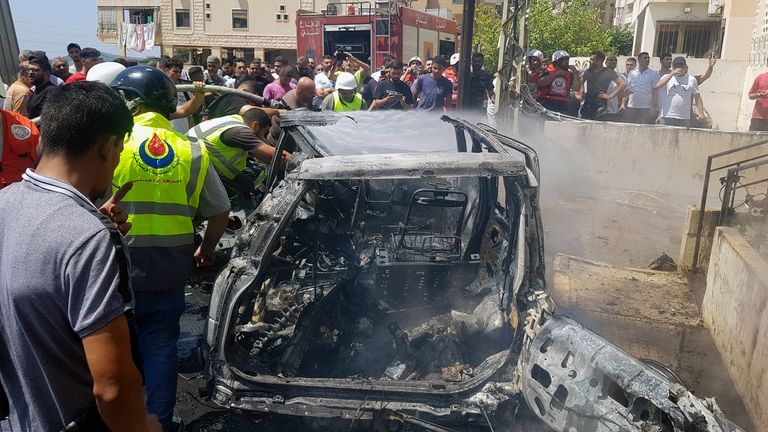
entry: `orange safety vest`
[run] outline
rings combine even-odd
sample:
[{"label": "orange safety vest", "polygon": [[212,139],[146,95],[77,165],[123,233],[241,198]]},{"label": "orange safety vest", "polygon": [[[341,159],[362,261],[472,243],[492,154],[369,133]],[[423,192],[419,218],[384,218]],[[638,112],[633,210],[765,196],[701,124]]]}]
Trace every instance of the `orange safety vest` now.
[{"label": "orange safety vest", "polygon": [[[554,79],[549,85],[542,88],[537,88],[539,100],[548,100],[560,102],[569,102],[571,88],[574,78],[572,71],[568,70],[565,74]],[[552,74],[558,70],[554,64],[551,64],[546,67],[547,74]],[[539,80],[547,75],[542,74],[539,78]]]},{"label": "orange safety vest", "polygon": [[31,120],[19,114],[10,111],[0,110],[0,189],[10,184],[21,180],[21,176],[27,169],[34,166],[37,156],[37,147],[40,137],[39,130]]}]

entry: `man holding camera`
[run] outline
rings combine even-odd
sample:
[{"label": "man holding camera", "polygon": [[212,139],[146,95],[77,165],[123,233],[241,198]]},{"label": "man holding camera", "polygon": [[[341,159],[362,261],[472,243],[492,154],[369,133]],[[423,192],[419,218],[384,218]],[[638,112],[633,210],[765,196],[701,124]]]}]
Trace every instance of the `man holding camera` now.
[{"label": "man holding camera", "polygon": [[413,96],[410,88],[406,83],[401,80],[403,66],[401,61],[394,59],[387,64],[387,75],[389,79],[380,81],[377,86],[374,92],[374,99],[368,111],[381,110],[408,110],[412,108],[413,104]]}]

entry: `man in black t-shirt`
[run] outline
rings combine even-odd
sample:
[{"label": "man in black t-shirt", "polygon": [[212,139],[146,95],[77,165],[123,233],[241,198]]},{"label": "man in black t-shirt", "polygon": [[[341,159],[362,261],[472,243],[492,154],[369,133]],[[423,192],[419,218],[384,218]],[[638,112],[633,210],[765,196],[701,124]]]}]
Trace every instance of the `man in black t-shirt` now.
[{"label": "man in black t-shirt", "polygon": [[[607,101],[612,99],[620,95],[626,86],[626,80],[612,69],[604,67],[605,54],[598,51],[592,51],[590,58],[590,68],[584,72],[582,76],[580,89],[577,94],[577,98],[584,101],[580,110],[580,116],[585,119],[596,119],[605,114],[606,110]],[[609,87],[611,82],[615,82],[616,86],[613,90],[609,92]]]},{"label": "man in black t-shirt", "polygon": [[52,70],[51,65],[47,57],[43,55],[30,56],[28,71],[29,77],[31,84],[35,86],[35,89],[27,104],[28,118],[33,119],[41,115],[44,105],[50,93],[56,86],[49,81]]},{"label": "man in black t-shirt", "polygon": [[476,110],[481,109],[485,109],[484,103],[489,100],[494,98],[493,76],[483,69],[484,63],[484,55],[478,52],[473,54],[471,63],[472,67],[468,88],[466,108]]},{"label": "man in black t-shirt", "polygon": [[403,73],[403,66],[402,62],[396,59],[392,59],[387,65],[388,79],[379,82],[373,95],[374,99],[369,109],[370,111],[379,110],[408,110],[412,108],[414,103],[412,92],[409,86],[400,79]]}]

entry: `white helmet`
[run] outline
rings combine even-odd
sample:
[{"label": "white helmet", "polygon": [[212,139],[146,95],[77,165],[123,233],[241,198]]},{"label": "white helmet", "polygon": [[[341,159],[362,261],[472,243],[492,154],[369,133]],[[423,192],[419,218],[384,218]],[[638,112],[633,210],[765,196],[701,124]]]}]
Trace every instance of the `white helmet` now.
[{"label": "white helmet", "polygon": [[569,57],[571,56],[564,50],[558,50],[553,53],[552,57],[552,61],[555,62],[562,58]]},{"label": "white helmet", "polygon": [[345,72],[340,72],[336,80],[335,89],[338,90],[357,90],[357,81],[352,73]]},{"label": "white helmet", "polygon": [[450,58],[450,65],[456,65],[460,60],[460,53],[454,53]]},{"label": "white helmet", "polygon": [[93,66],[88,72],[86,78],[87,81],[97,81],[109,85],[121,71],[127,69],[119,63],[113,62],[104,62]]}]

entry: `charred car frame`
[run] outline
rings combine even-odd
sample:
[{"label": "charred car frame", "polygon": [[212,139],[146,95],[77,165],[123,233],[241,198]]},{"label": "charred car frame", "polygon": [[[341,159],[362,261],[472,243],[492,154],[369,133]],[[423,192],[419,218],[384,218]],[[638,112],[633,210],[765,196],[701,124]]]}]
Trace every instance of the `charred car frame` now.
[{"label": "charred car frame", "polygon": [[355,121],[354,128],[366,128],[367,113],[353,118],[326,113],[293,113],[282,120],[283,131],[278,147],[293,152],[291,167],[284,173],[272,164],[267,185],[269,193],[238,231],[230,259],[214,284],[205,332],[204,349],[207,395],[218,404],[232,409],[364,422],[397,431],[393,423],[410,423],[429,430],[443,430],[458,425],[494,426],[503,417],[515,429],[517,408],[525,404],[541,424],[558,431],[731,431],[740,430],[725,418],[713,400],[698,399],[668,375],[637,360],[574,321],[556,314],[545,285],[542,223],[538,203],[539,165],[534,149],[489,128],[446,117],[440,123],[452,139],[433,151],[394,152],[364,145],[343,151],[333,145],[334,127]]}]

